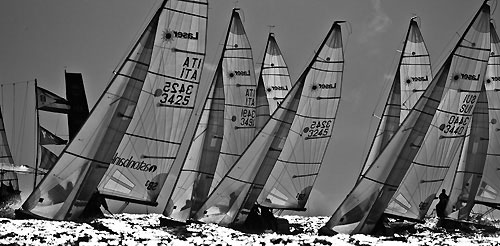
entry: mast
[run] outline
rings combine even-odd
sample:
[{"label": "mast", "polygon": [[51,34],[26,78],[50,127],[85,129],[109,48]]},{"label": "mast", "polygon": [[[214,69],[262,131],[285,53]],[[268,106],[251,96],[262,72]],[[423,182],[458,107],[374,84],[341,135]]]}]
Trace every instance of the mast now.
[{"label": "mast", "polygon": [[35,160],[35,170],[34,177],[33,190],[35,190],[37,183],[38,170],[39,158],[40,138],[40,133],[39,126],[40,128],[39,121],[39,108],[38,101],[39,101],[37,93],[38,84],[37,83],[37,79],[35,79],[35,91],[34,89],[36,99],[35,101],[36,121],[36,127],[35,131],[36,135],[36,141]]}]

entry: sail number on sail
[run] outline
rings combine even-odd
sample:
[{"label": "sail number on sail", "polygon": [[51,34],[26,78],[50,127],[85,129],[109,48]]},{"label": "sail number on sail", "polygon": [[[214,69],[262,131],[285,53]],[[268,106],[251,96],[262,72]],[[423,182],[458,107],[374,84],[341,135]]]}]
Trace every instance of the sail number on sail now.
[{"label": "sail number on sail", "polygon": [[[255,121],[256,113],[255,109],[242,108],[241,110],[240,119],[240,124],[241,126],[250,127],[254,127],[255,125]],[[247,89],[246,88],[245,99],[245,105],[247,106],[254,107],[255,105],[255,89],[249,89],[251,88]]]},{"label": "sail number on sail", "polygon": [[[193,91],[193,84],[183,83],[179,81],[173,82],[169,81],[165,81],[160,101],[161,104],[180,105],[190,105],[191,95]],[[183,64],[179,77],[180,80],[197,81],[198,76],[200,73],[199,71],[202,66],[203,62],[203,58],[191,57],[187,56]]]},{"label": "sail number on sail", "polygon": [[[463,133],[470,121],[471,116],[462,116],[456,115],[458,116],[451,115],[447,123],[448,124],[443,124],[438,128],[444,133],[456,134],[460,135]],[[478,96],[477,94],[466,94],[459,108],[459,113],[466,114],[470,114],[474,106]]]},{"label": "sail number on sail", "polygon": [[319,137],[326,136],[329,134],[329,130],[331,126],[332,120],[321,120],[317,121],[312,121],[310,127],[305,127],[303,130],[304,133],[307,133],[307,138]]}]

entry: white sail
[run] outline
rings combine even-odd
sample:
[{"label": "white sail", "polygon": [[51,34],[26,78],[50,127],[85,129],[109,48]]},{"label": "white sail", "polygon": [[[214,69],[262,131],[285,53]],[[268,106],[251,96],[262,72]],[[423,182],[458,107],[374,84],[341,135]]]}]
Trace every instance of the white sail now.
[{"label": "white sail", "polygon": [[149,67],[160,10],[155,15],[138,41],[97,102],[89,117],[75,137],[63,151],[57,162],[24,203],[19,212],[19,216],[27,216],[58,220],[77,219],[82,212],[106,171],[122,139],[134,113]]},{"label": "white sail", "polygon": [[[400,203],[407,205],[404,217],[419,216],[419,209],[429,196],[416,197],[421,194],[429,192],[424,186],[439,184],[438,188],[446,171],[453,161],[458,161],[458,156],[481,86],[480,78],[484,76],[490,47],[489,30],[489,7],[485,2],[473,19],[471,23],[424,93],[379,156],[363,175],[327,223],[324,229],[345,233],[371,233],[393,197],[404,201]],[[436,171],[429,175],[420,175],[423,167]]]},{"label": "white sail", "polygon": [[432,79],[430,59],[425,43],[415,18],[411,18],[400,58],[387,100],[372,144],[366,161],[361,173],[364,173],[380,153],[397,130],[406,117],[408,113],[414,106],[419,98],[425,90]]},{"label": "white sail", "polygon": [[[333,118],[323,114],[335,113],[339,98],[343,68],[343,57],[340,26],[336,22],[332,27],[316,55],[299,80],[291,89],[283,101],[274,112],[263,128],[212,193],[197,215],[198,219],[207,222],[218,223],[222,225],[240,225],[245,221],[246,217],[256,201],[277,161],[282,149],[289,143],[286,136],[294,132],[293,127],[300,123],[302,129],[314,125],[314,121],[320,121],[326,118]],[[314,145],[314,140],[319,139],[303,133],[300,141]],[[303,168],[299,174],[307,172],[306,176],[316,176],[319,166],[315,166],[313,170]],[[320,138],[329,137],[332,130],[333,124],[322,130],[326,133]]]},{"label": "white sail", "polygon": [[223,78],[225,102],[224,111],[224,131],[220,154],[213,181],[211,187],[211,191],[217,185],[230,168],[240,156],[255,136],[256,120],[256,96],[257,90],[251,48],[239,14],[239,9],[233,9],[231,19],[224,46],[224,50],[222,58],[222,74]]},{"label": "white sail", "polygon": [[[197,121],[192,115],[198,91],[205,55],[207,16],[207,0],[189,1],[173,0],[165,3],[161,8],[149,69],[137,105],[137,109],[132,117],[131,122],[118,148],[114,154],[109,168],[99,186],[100,193],[109,198],[153,205],[157,204],[157,199],[168,177],[172,182],[176,181],[179,171],[179,166],[173,163],[183,163],[187,154],[178,152],[185,144],[189,145],[193,134],[186,131],[191,120]],[[165,190],[172,190],[172,183]]]},{"label": "white sail", "polygon": [[340,100],[342,84],[344,61],[340,23],[335,21],[316,57],[312,62],[309,69],[303,74],[297,83],[303,83],[304,89],[290,130],[278,159],[257,201],[260,204],[269,207],[296,210],[303,210],[311,192],[323,161],[326,150],[331,138]]},{"label": "white sail", "polygon": [[446,87],[449,88],[443,97],[441,104],[430,128],[419,151],[400,186],[394,196],[408,201],[412,206],[401,216],[418,219],[423,219],[429,208],[430,204],[435,197],[450,167],[456,167],[459,161],[468,126],[472,120],[472,114],[478,101],[488,59],[490,47],[489,18],[489,11],[484,10],[470,30],[456,51],[456,57],[452,62],[450,80]]},{"label": "white sail", "polygon": [[222,142],[224,115],[224,89],[222,79],[222,68],[220,62],[217,68],[204,106],[188,156],[179,176],[179,181],[176,185],[168,204],[163,214],[179,221],[185,221],[191,218],[207,198],[216,168]]},{"label": "white sail", "polygon": [[291,87],[291,81],[287,65],[277,43],[274,33],[269,33],[268,39],[262,64],[260,72],[259,81],[262,80],[267,94],[267,99],[269,103],[269,111],[272,113],[284,99]]},{"label": "white sail", "polygon": [[491,50],[485,78],[485,84],[488,103],[489,125],[489,142],[487,152],[486,161],[480,186],[475,199],[477,203],[481,203],[495,207],[500,203],[500,129],[499,125],[500,115],[500,96],[499,92],[500,86],[500,39],[492,23],[490,24],[491,42]]},{"label": "white sail", "polygon": [[[445,212],[448,216],[457,219],[468,219],[474,203],[475,197],[477,193],[483,174],[488,145],[488,126],[488,105],[485,88],[483,86],[479,95],[472,117],[472,121],[469,126],[458,164],[456,169],[451,168],[448,172],[452,175],[451,182],[451,186],[445,190],[450,191],[449,200]],[[443,183],[442,188],[446,187]]]}]

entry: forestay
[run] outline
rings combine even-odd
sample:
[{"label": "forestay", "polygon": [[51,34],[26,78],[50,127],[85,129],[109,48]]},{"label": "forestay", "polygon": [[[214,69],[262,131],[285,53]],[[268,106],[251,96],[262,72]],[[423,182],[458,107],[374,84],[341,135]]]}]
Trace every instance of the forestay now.
[{"label": "forestay", "polygon": [[[440,183],[439,178],[423,177],[416,176],[418,167],[425,167],[445,173],[451,162],[458,159],[457,157],[479,93],[481,84],[479,78],[484,76],[489,49],[489,6],[484,3],[449,56],[445,61],[428,87],[379,156],[363,175],[327,223],[324,228],[344,233],[371,233],[380,219],[392,198],[399,199],[404,198],[408,205],[405,215],[410,217],[410,210],[418,216],[420,201],[416,199],[405,198],[402,189],[406,192],[413,188],[421,188],[422,184]],[[420,177],[413,182],[408,179],[402,182],[409,167],[413,168],[407,178]],[[401,183],[400,192],[394,194]]]},{"label": "forestay", "polygon": [[[99,186],[99,191],[107,197],[114,199],[154,205],[168,176],[171,182],[175,182],[187,154],[178,150],[189,145],[193,134],[186,131],[189,122],[198,120],[192,114],[198,91],[201,74],[204,62],[205,54],[207,19],[207,0],[190,1],[175,0],[166,2],[160,9],[157,31],[154,35],[154,43],[148,72],[137,105],[137,109],[131,118],[131,122],[118,148],[111,159],[110,166]],[[169,183],[170,187],[165,187],[166,194],[172,190],[173,183]]]},{"label": "forestay", "polygon": [[[326,38],[310,65],[296,83],[302,83],[303,88],[296,114],[285,142],[282,148],[283,149],[257,201],[259,204],[273,208],[297,210],[303,210],[311,192],[324,158],[332,133],[340,100],[344,65],[344,58],[342,42],[341,22],[334,22]],[[257,180],[262,178],[259,174]]]},{"label": "forestay", "polygon": [[391,86],[378,127],[362,172],[363,174],[380,153],[397,130],[406,117],[408,113],[414,106],[419,98],[432,80],[432,76],[430,58],[423,38],[414,16],[410,20],[409,27],[403,45],[401,54]]},{"label": "forestay", "polygon": [[499,92],[500,88],[500,39],[492,23],[490,23],[491,43],[491,50],[485,77],[485,84],[488,103],[489,127],[489,138],[487,152],[486,161],[479,190],[476,196],[476,203],[482,203],[496,208],[500,203],[500,129],[499,125],[500,115],[500,96]]},{"label": "forestay", "polygon": [[79,217],[93,193],[97,190],[97,186],[107,170],[131,120],[149,68],[156,30],[161,11],[158,11],[141,36],[97,102],[89,117],[75,137],[63,151],[57,162],[28,198],[19,211],[19,216],[26,216],[59,220],[73,220]]}]

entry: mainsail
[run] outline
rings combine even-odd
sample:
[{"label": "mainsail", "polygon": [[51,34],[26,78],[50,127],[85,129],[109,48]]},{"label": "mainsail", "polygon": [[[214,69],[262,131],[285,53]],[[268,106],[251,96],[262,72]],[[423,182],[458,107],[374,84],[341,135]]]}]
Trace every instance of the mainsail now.
[{"label": "mainsail", "polygon": [[167,206],[163,214],[179,221],[185,221],[191,218],[201,205],[208,195],[214,172],[216,168],[222,142],[224,118],[224,89],[222,79],[222,64],[219,62],[203,108],[193,141],[184,165],[179,176],[179,181],[178,181]]},{"label": "mainsail", "polygon": [[239,13],[239,9],[233,9],[230,23],[226,37],[222,58],[222,79],[224,87],[224,94],[225,98],[224,107],[224,129],[219,158],[212,183],[211,190],[217,185],[230,168],[240,156],[255,136],[256,120],[256,99],[257,87],[255,76],[252,54],[250,44],[242,23]]},{"label": "mainsail", "polygon": [[[343,67],[342,37],[339,23],[334,23],[322,45],[303,74],[271,116],[263,128],[215,189],[198,213],[197,218],[203,221],[218,223],[222,225],[235,225],[242,224],[255,203],[277,161],[282,149],[289,143],[286,137],[293,133],[310,127],[321,130],[324,134],[312,135],[307,132],[293,139],[303,144],[308,144],[318,148],[323,147],[323,152],[318,156],[319,160],[311,160],[306,158],[313,158],[316,151],[302,155],[301,163],[295,163],[296,165],[313,166],[308,169],[302,167],[299,173],[305,177],[316,176],[319,166],[315,163],[320,162],[326,147],[323,140],[328,140],[331,135],[334,117],[329,114],[335,114],[339,99]],[[301,146],[300,150],[312,151]],[[329,125],[320,123],[330,121]],[[295,180],[303,177],[294,176]]]},{"label": "mainsail", "polygon": [[474,109],[471,121],[468,128],[460,159],[455,168],[451,167],[443,183],[442,188],[446,188],[450,193],[449,198],[445,212],[449,217],[456,219],[468,219],[473,206],[474,202],[482,177],[487,153],[489,132],[488,125],[488,103],[485,88],[483,84]]},{"label": "mainsail", "polygon": [[489,127],[489,137],[486,160],[481,182],[479,188],[479,190],[475,198],[476,203],[498,208],[500,204],[500,135],[500,127],[498,126],[500,117],[500,96],[499,92],[500,84],[500,39],[492,23],[490,23],[491,43],[491,50],[485,77],[485,84],[488,103]]},{"label": "mainsail", "polygon": [[414,106],[419,98],[425,90],[432,79],[430,58],[426,46],[415,17],[410,19],[409,27],[404,42],[402,51],[395,74],[376,133],[362,171],[363,174],[380,153],[397,130],[406,117],[408,113]]},{"label": "mainsail", "polygon": [[57,162],[36,188],[30,195],[18,212],[19,217],[25,216],[60,220],[77,219],[83,211],[105,173],[128,127],[133,115],[148,72],[157,27],[162,8],[155,15],[138,41],[114,76],[97,102],[89,117],[75,137],[62,152]]},{"label": "mainsail", "polygon": [[[353,189],[335,212],[322,230],[325,231],[332,230],[345,233],[371,233],[380,219],[392,198],[401,199],[408,205],[405,216],[409,218],[411,213],[419,217],[419,204],[422,208],[430,193],[421,199],[421,193],[416,191],[431,192],[433,198],[437,190],[427,190],[422,186],[435,185],[439,186],[446,171],[453,161],[458,161],[458,155],[464,140],[466,131],[481,88],[480,78],[484,76],[490,48],[489,27],[490,7],[484,2],[456,46],[440,68],[431,83],[386,146],[358,181]],[[420,171],[425,168],[434,170],[431,176],[421,175]]]},{"label": "mainsail", "polygon": [[272,113],[284,99],[291,87],[291,81],[289,72],[283,56],[278,46],[274,33],[269,33],[268,39],[258,80],[265,85],[265,89],[267,94],[267,99],[269,103],[269,111]]},{"label": "mainsail", "polygon": [[154,44],[146,78],[137,104],[137,108],[118,148],[111,159],[111,164],[99,186],[100,193],[106,197],[113,199],[156,206],[158,197],[168,179],[167,194],[171,191],[173,184],[177,179],[180,169],[179,163],[183,163],[187,154],[181,151],[191,140],[193,134],[186,131],[191,120],[198,91],[202,68],[204,63],[208,4],[206,0],[194,1],[179,1],[166,1],[159,10],[158,29],[154,35]]}]

